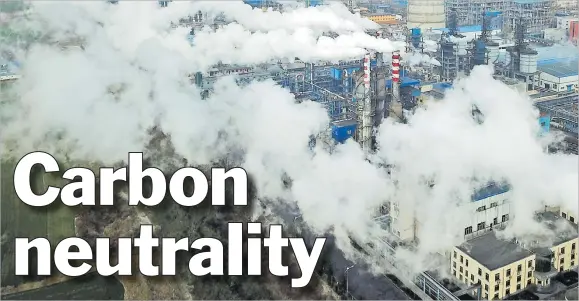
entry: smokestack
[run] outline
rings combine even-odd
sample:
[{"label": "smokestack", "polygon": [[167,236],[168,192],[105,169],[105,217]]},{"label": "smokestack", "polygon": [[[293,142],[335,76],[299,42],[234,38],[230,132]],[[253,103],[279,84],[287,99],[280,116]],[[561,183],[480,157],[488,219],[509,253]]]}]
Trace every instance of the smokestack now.
[{"label": "smokestack", "polygon": [[366,90],[365,94],[366,96],[369,92],[370,86],[370,55],[368,52],[364,57],[363,67],[364,75],[364,86]]},{"label": "smokestack", "polygon": [[373,125],[372,122],[372,109],[370,93],[370,53],[366,53],[364,57],[363,66],[364,99],[361,104],[362,108],[361,113],[362,113],[361,124],[358,126],[362,128],[361,129],[360,141],[363,151],[370,151],[371,145],[371,137]]},{"label": "smokestack", "polygon": [[400,81],[400,52],[401,51],[397,50],[392,53],[392,97],[390,105],[390,117],[396,118],[400,122],[402,118],[402,106],[400,100],[400,91],[399,87]]},{"label": "smokestack", "polygon": [[396,50],[398,51],[394,51],[392,55],[392,82],[398,84],[400,78],[399,74],[400,66],[400,51]]}]

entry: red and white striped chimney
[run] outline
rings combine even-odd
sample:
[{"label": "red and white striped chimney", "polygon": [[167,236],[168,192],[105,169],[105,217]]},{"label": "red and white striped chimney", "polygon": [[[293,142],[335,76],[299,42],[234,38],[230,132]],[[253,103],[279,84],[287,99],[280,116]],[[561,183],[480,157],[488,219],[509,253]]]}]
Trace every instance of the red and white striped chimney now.
[{"label": "red and white striped chimney", "polygon": [[364,56],[363,67],[364,74],[363,76],[364,86],[368,91],[370,88],[370,53],[368,53]]},{"label": "red and white striped chimney", "polygon": [[400,73],[399,75],[400,67],[400,51],[397,50],[393,52],[392,57],[392,81],[395,82],[399,82],[400,80]]}]

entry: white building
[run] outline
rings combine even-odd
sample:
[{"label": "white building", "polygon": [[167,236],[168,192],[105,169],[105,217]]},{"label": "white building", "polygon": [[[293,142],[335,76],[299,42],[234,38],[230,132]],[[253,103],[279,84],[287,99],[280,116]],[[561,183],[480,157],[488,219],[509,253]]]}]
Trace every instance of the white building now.
[{"label": "white building", "polygon": [[[568,16],[557,16],[556,19],[556,28],[562,29],[568,32],[570,27],[570,23],[573,21],[579,21],[579,19],[578,17]],[[577,3],[575,0],[575,5],[577,5]]]},{"label": "white building", "polygon": [[[472,196],[472,202],[465,204],[465,212],[470,212],[470,217],[466,219],[464,224],[460,226],[464,233],[464,239],[466,240],[474,236],[489,230],[509,220],[510,208],[508,201],[511,193],[506,187],[493,184],[480,190]],[[392,233],[401,240],[406,241],[413,241],[417,236],[419,230],[420,224],[412,206],[405,206],[398,201],[390,202],[390,228]]]},{"label": "white building", "polygon": [[471,214],[469,221],[463,226],[465,241],[488,231],[508,221],[511,213],[510,205],[508,201],[511,194],[507,187],[492,184],[478,192],[473,197],[473,202],[463,205],[468,207]]},{"label": "white building", "polygon": [[556,92],[577,91],[579,82],[578,69],[579,60],[576,59],[568,60],[555,59],[553,60],[544,61],[538,64],[539,76],[535,77],[535,86],[541,87]]}]

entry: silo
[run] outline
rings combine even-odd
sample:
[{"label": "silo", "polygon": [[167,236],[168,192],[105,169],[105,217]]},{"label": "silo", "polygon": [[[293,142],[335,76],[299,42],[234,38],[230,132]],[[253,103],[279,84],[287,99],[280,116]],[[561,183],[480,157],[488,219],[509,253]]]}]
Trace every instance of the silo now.
[{"label": "silo", "polygon": [[414,28],[416,27],[424,29],[437,28],[445,28],[445,11],[444,0],[408,0],[407,28]]},{"label": "silo", "polygon": [[537,70],[537,65],[538,53],[534,50],[528,49],[524,49],[526,50],[521,51],[520,58],[520,70],[518,70],[522,73],[528,73],[526,74],[535,73]]},{"label": "silo", "polygon": [[495,63],[498,59],[500,53],[499,44],[493,41],[487,43],[488,55],[488,62],[491,63]]}]

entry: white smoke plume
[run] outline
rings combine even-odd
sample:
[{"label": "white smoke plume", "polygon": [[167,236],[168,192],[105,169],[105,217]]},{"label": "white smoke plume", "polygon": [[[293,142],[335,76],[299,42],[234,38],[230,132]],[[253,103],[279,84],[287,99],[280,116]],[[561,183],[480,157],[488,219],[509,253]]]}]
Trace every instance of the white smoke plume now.
[{"label": "white smoke plume", "polygon": [[[242,165],[255,176],[260,198],[280,199],[298,206],[306,223],[321,233],[332,228],[345,252],[353,252],[347,234],[368,241],[384,233],[372,219],[377,206],[388,200],[398,199],[413,206],[420,217],[419,244],[412,256],[417,264],[425,262],[432,252],[443,252],[458,243],[463,230],[459,226],[473,188],[489,180],[506,181],[513,186],[513,208],[517,215],[510,229],[517,235],[529,233],[525,223],[532,218],[532,211],[541,209],[543,205],[563,205],[577,213],[577,156],[546,155],[544,141],[538,138],[538,115],[529,100],[492,78],[489,68],[477,67],[468,78],[456,84],[442,101],[433,103],[411,116],[408,124],[393,124],[387,120],[380,128],[378,138],[379,150],[370,163],[358,145],[351,141],[339,146],[331,153],[319,146],[312,151],[308,146],[310,137],[324,131],[329,121],[324,108],[319,103],[307,102],[297,103],[290,93],[270,81],[240,87],[230,78],[219,81],[208,99],[201,99],[198,88],[189,83],[187,75],[201,70],[218,57],[229,62],[263,62],[259,55],[250,51],[267,51],[264,57],[317,57],[325,54],[316,50],[319,43],[336,47],[328,50],[337,52],[385,43],[363,38],[361,33],[352,33],[350,37],[360,37],[360,43],[317,40],[318,44],[304,43],[301,48],[279,49],[267,43],[296,37],[279,25],[269,32],[219,40],[221,32],[199,33],[197,45],[202,51],[187,48],[186,38],[177,31],[169,31],[165,12],[148,8],[146,4],[134,2],[120,4],[134,7],[130,16],[128,10],[115,12],[98,2],[80,6],[71,2],[48,4],[37,2],[30,18],[43,21],[38,30],[48,30],[53,36],[66,37],[72,33],[83,37],[84,49],[62,50],[56,46],[36,45],[28,50],[22,58],[22,77],[15,88],[20,97],[3,103],[1,133],[4,141],[13,142],[2,145],[18,155],[38,149],[67,155],[70,159],[93,160],[108,164],[125,160],[128,151],[142,151],[147,140],[146,130],[157,125],[170,136],[178,154],[194,163],[205,164],[237,150],[243,150],[244,158]],[[479,125],[472,120],[471,111],[473,103],[484,113],[485,122]],[[242,28],[231,25],[221,31],[244,35]],[[392,164],[396,168],[390,176],[378,163]],[[284,175],[294,180],[291,189],[285,188],[281,180]],[[437,184],[428,189],[425,181],[432,179]],[[242,40],[253,46],[241,45]]]},{"label": "white smoke plume", "polygon": [[427,54],[416,52],[412,52],[414,53],[403,53],[402,56],[404,62],[410,66],[414,66],[423,64],[430,65],[439,66],[441,65],[439,61],[432,57]]},{"label": "white smoke plume", "polygon": [[[296,7],[288,6],[283,12],[270,10],[265,12],[258,8],[253,9],[248,5],[238,2],[194,1],[196,2],[183,2],[178,4],[182,6],[187,7],[184,11],[193,12],[200,10],[210,15],[215,15],[219,13],[223,13],[227,19],[235,22],[250,30],[258,30],[267,31],[279,29],[288,30],[302,27],[306,27],[317,32],[331,31],[338,33],[360,32],[366,29],[379,29],[378,25],[368,19],[362,17],[358,14],[351,14],[344,5],[338,2],[329,2],[329,5],[314,7]],[[174,10],[184,10],[175,6]]]}]

